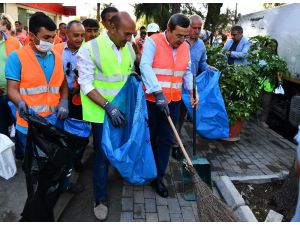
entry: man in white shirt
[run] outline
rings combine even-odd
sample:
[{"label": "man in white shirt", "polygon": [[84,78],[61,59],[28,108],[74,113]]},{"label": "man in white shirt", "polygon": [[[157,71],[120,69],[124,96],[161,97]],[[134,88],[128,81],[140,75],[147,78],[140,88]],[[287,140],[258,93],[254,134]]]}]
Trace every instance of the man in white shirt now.
[{"label": "man in white shirt", "polygon": [[85,44],[79,51],[77,55],[78,60],[79,76],[78,80],[81,90],[81,96],[83,112],[83,119],[91,123],[93,132],[94,143],[94,147],[96,151],[93,174],[94,194],[95,203],[94,208],[95,216],[102,221],[106,219],[108,214],[107,195],[108,171],[108,161],[101,147],[102,137],[102,132],[105,112],[115,127],[122,127],[125,123],[125,116],[120,110],[111,103],[114,98],[125,83],[134,66],[135,54],[130,43],[132,36],[136,31],[135,23],[127,12],[119,12],[110,19],[109,30],[105,33]]}]

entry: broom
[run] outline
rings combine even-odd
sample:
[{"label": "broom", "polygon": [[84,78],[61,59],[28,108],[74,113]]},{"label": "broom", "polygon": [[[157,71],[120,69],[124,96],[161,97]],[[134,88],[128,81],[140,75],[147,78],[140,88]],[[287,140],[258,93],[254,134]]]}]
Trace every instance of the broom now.
[{"label": "broom", "polygon": [[215,196],[211,190],[206,184],[206,183],[202,181],[194,167],[183,145],[175,127],[171,118],[169,114],[165,111],[168,120],[183,154],[187,162],[186,168],[191,175],[194,186],[194,191],[196,196],[197,206],[198,210],[199,220],[203,222],[237,222],[238,220],[231,209],[224,203]]}]

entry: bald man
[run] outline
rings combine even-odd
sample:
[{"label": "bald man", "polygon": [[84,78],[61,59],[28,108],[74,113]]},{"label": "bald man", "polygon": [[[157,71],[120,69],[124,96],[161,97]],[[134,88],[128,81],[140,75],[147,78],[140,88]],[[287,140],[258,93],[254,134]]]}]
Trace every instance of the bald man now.
[{"label": "bald man", "polygon": [[108,213],[107,195],[108,173],[108,161],[101,147],[104,116],[106,112],[114,127],[121,127],[125,125],[125,116],[117,107],[112,104],[114,98],[126,82],[134,67],[134,62],[136,58],[134,51],[130,43],[132,36],[136,31],[136,27],[135,23],[127,12],[120,12],[111,18],[108,31],[96,38],[84,44],[77,54],[79,71],[79,77],[78,81],[80,86],[83,114],[83,120],[91,122],[94,141],[94,148],[96,151],[96,157],[94,163],[93,175],[94,195],[94,212],[96,217],[101,221],[106,220]]}]

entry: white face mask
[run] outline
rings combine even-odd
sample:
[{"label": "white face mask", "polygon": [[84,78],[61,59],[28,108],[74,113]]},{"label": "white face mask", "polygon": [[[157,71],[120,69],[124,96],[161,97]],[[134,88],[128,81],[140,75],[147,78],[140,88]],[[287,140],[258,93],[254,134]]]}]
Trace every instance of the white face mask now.
[{"label": "white face mask", "polygon": [[52,47],[53,47],[53,43],[47,42],[48,41],[39,40],[40,44],[39,45],[35,45],[37,49],[41,52],[46,52],[51,51]]}]

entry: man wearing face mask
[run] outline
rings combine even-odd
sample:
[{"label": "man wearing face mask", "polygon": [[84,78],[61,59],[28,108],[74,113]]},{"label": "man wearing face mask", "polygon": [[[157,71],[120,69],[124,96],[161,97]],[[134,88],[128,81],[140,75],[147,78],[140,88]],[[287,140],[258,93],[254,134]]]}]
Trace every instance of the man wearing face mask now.
[{"label": "man wearing face mask", "polygon": [[8,56],[11,52],[21,47],[19,41],[15,38],[7,35],[11,30],[13,24],[12,23],[8,15],[1,15],[0,24],[0,133],[4,134],[8,136],[9,134],[8,128],[13,123],[12,119],[9,106],[8,103],[6,83],[5,74],[5,63]]},{"label": "man wearing face mask", "polygon": [[[6,62],[5,73],[7,81],[7,90],[9,99],[17,106],[16,138],[20,142],[16,144],[24,146],[23,151],[24,151],[27,140],[27,132],[28,124],[26,120],[26,114],[31,110],[44,117],[48,116],[57,111],[58,119],[65,119],[68,115],[68,93],[67,82],[64,76],[61,56],[57,53],[52,51],[53,40],[55,35],[56,25],[48,16],[41,12],[37,12],[30,17],[29,24],[29,33],[31,41],[30,44],[11,53]],[[21,159],[24,155],[24,152],[18,152],[18,155]]]},{"label": "man wearing face mask", "polygon": [[175,14],[170,17],[167,26],[167,30],[162,33],[154,34],[150,37],[146,39],[140,65],[140,69],[142,74],[142,78],[146,91],[146,96],[149,119],[149,124],[151,143],[157,167],[158,177],[153,183],[157,193],[163,197],[168,197],[168,191],[163,181],[168,162],[173,139],[173,132],[165,114],[169,114],[175,124],[177,124],[179,115],[180,107],[182,84],[189,91],[191,98],[190,98],[192,107],[196,107],[198,103],[198,95],[195,100],[193,97],[193,76],[191,70],[190,50],[189,45],[184,41],[189,34],[190,28],[190,21],[184,14]]},{"label": "man wearing face mask", "polygon": [[135,58],[135,54],[130,43],[132,36],[136,31],[134,22],[128,13],[124,12],[120,12],[111,18],[109,30],[102,35],[86,43],[80,49],[77,55],[79,71],[79,77],[78,81],[80,85],[83,114],[83,120],[91,122],[94,141],[94,147],[96,151],[93,173],[94,197],[94,213],[97,218],[102,221],[106,219],[108,214],[108,207],[107,203],[108,197],[107,193],[108,179],[108,161],[101,147],[104,117],[106,113],[115,127],[121,127],[125,125],[125,115],[115,106],[111,103],[126,82],[133,69]]}]

